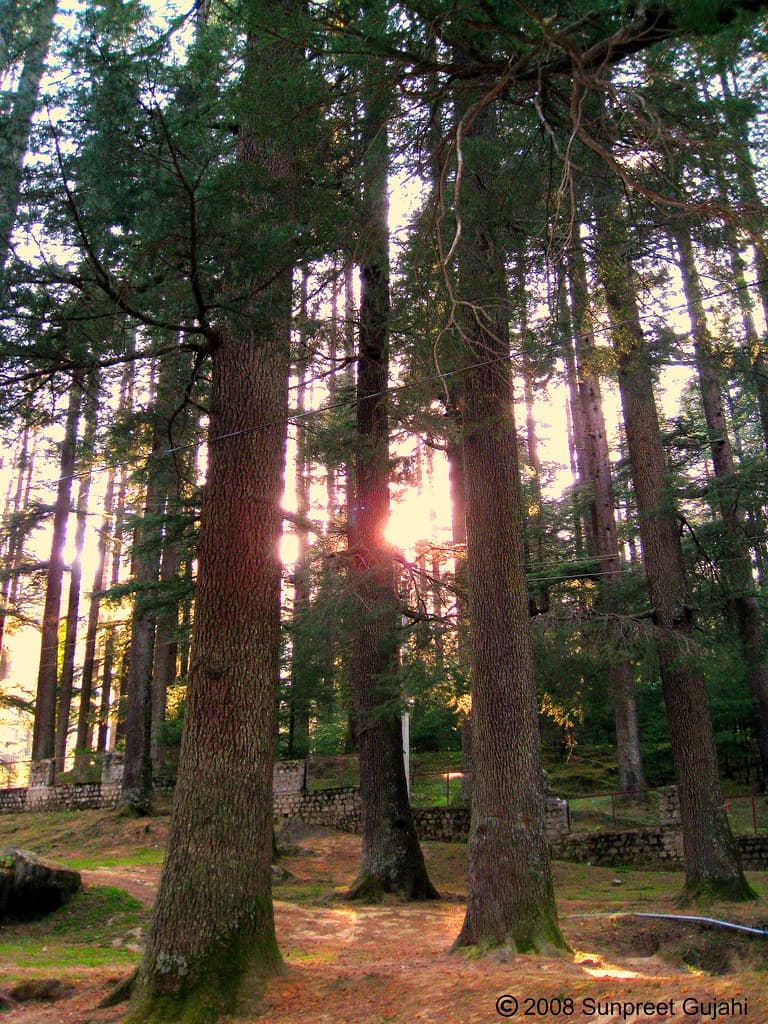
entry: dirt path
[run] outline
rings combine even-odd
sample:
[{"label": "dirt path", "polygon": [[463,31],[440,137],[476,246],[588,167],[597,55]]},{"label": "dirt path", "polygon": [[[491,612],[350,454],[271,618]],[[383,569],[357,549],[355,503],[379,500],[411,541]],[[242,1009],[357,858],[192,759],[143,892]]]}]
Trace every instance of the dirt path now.
[{"label": "dirt path", "polygon": [[[703,933],[701,929],[627,917],[593,917],[594,906],[571,898],[561,903],[562,922],[575,954],[552,959],[526,955],[509,962],[496,955],[476,960],[448,952],[465,913],[461,890],[436,904],[410,905],[396,902],[365,908],[331,897],[335,889],[353,880],[359,854],[359,839],[327,833],[306,835],[283,863],[293,876],[284,887],[276,886],[276,923],[287,972],[271,984],[261,1012],[241,1019],[237,1024],[418,1024],[492,1024],[507,1019],[536,1024],[714,1024],[768,1024],[768,976],[755,968],[768,954],[764,939],[752,944],[722,933]],[[1,1015],[2,1024],[111,1024],[122,1019],[121,1008],[100,1012],[92,1009],[117,977],[114,971],[88,969],[72,973],[76,994],[51,1006],[29,1004]],[[120,887],[149,905],[159,878],[159,865],[106,869],[84,872],[84,884]],[[452,850],[443,850],[433,872],[442,888],[460,890]],[[606,885],[619,882],[606,876]]]}]

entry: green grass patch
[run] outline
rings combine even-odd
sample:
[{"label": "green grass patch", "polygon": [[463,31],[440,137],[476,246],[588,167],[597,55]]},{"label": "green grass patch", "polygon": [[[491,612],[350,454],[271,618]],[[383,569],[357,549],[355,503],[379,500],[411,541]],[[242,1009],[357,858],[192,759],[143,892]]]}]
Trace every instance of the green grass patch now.
[{"label": "green grass patch", "polygon": [[102,854],[96,853],[89,857],[67,859],[67,865],[75,870],[94,870],[100,868],[121,866],[126,867],[156,864],[162,863],[165,853],[165,848],[153,848],[135,849],[129,850],[124,853],[106,853]]},{"label": "green grass patch", "polygon": [[70,968],[130,964],[135,963],[140,957],[138,950],[125,947],[138,945],[149,918],[149,911],[142,903],[122,890],[111,887],[90,887],[77,894],[70,903],[39,921],[7,924],[0,927],[0,959],[6,971],[34,968]]},{"label": "green grass patch", "polygon": [[316,881],[287,881],[273,887],[273,896],[274,900],[299,904],[318,905],[330,905],[336,897],[337,892],[331,879],[323,879]]}]

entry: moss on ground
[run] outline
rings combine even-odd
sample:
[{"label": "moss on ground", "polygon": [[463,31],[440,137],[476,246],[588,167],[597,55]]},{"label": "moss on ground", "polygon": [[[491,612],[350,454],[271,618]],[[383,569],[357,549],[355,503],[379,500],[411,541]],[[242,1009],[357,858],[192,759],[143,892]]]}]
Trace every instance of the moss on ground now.
[{"label": "moss on ground", "polygon": [[0,962],[4,963],[6,976],[31,969],[48,973],[53,970],[67,968],[131,965],[140,958],[139,945],[150,914],[142,903],[122,890],[109,887],[90,887],[78,893],[71,902],[39,921],[20,923],[7,923],[0,930]]}]

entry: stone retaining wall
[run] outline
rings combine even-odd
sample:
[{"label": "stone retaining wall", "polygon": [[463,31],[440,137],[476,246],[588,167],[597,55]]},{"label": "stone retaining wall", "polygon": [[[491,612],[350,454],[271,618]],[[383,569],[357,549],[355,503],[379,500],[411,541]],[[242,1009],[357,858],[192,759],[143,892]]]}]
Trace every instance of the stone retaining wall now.
[{"label": "stone retaining wall", "polygon": [[303,760],[295,760],[293,761],[282,761],[274,763],[273,776],[273,790],[274,794],[301,793],[307,789],[307,762]]},{"label": "stone retaining wall", "polygon": [[[620,867],[679,869],[683,866],[682,836],[678,829],[645,829],[631,831],[570,834],[559,839],[553,846],[553,856],[558,859],[601,866]],[[738,836],[736,840],[744,870],[768,871],[768,836]]]},{"label": "stone retaining wall", "polygon": [[[358,787],[346,787],[295,794],[275,794],[275,821],[293,819],[359,834],[361,828],[361,811]],[[413,813],[417,831],[420,839],[454,842],[468,840],[470,815],[468,808],[457,807],[453,808],[414,808]],[[567,832],[567,814],[565,802],[556,798],[550,798],[548,802],[547,821],[547,834],[552,842]]]},{"label": "stone retaining wall", "polygon": [[[674,793],[665,794],[667,827],[569,835],[566,802],[550,796],[547,806],[547,834],[552,844],[553,856],[559,859],[603,866],[677,869],[682,866],[682,838],[675,820]],[[349,787],[312,791],[296,791],[301,772],[292,764],[274,793],[274,822],[291,819],[353,833],[361,831],[361,813],[359,788]],[[0,814],[31,812],[38,810],[71,810],[113,808],[118,804],[120,785],[112,771],[102,783],[75,784],[56,786],[37,785],[0,791]],[[452,842],[467,840],[471,815],[466,807],[449,808],[413,808],[416,826],[420,839]],[[744,869],[768,872],[768,836],[742,836],[737,839]],[[172,793],[173,779],[160,779],[155,782],[156,793]]]},{"label": "stone retaining wall", "polygon": [[[118,805],[121,788],[120,783],[81,783],[56,786],[37,786],[0,790],[0,815],[15,813],[43,811],[72,811],[90,809],[109,809]],[[173,780],[159,779],[154,783],[155,792],[159,794],[171,794],[174,786]]]},{"label": "stone retaining wall", "polygon": [[768,871],[768,836],[738,836],[736,840],[740,855],[743,868],[750,871]]},{"label": "stone retaining wall", "polygon": [[553,856],[559,859],[595,865],[616,867],[623,866],[668,868],[673,870],[682,864],[682,839],[679,830],[657,829],[571,834],[563,837],[553,846]]},{"label": "stone retaining wall", "polygon": [[27,795],[27,790],[25,786],[21,788],[16,788],[0,790],[0,814],[5,814],[22,812],[26,809]]},{"label": "stone retaining wall", "polygon": [[289,819],[301,821],[310,824],[336,828],[342,831],[356,833],[360,832],[361,812],[359,790],[356,786],[296,793],[274,793],[274,818],[276,822]]}]

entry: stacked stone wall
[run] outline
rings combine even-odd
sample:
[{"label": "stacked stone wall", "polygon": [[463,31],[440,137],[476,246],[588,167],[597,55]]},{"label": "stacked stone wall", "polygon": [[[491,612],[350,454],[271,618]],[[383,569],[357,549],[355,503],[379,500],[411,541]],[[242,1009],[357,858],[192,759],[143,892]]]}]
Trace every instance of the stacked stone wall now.
[{"label": "stacked stone wall", "polygon": [[[662,829],[570,834],[563,837],[553,845],[553,856],[559,859],[600,866],[645,868],[678,869],[683,867],[682,835],[678,829]],[[768,871],[768,836],[738,836],[736,842],[744,869],[754,871]]]},{"label": "stacked stone wall", "polygon": [[[120,783],[78,783],[55,786],[31,786],[27,788],[20,788],[0,790],[0,814],[5,814],[42,811],[72,811],[90,809],[108,809],[116,807],[119,803],[121,788]],[[173,780],[155,780],[154,789],[157,794],[171,794],[174,787]]]},{"label": "stacked stone wall", "polygon": [[[358,834],[361,829],[361,807],[358,787],[346,787],[291,794],[275,794],[275,821],[292,819]],[[414,808],[413,812],[416,829],[420,839],[451,842],[466,841],[469,833],[470,813],[466,807],[449,808]],[[551,798],[548,803],[547,820],[547,834],[553,842],[567,831],[567,813],[564,801]]]},{"label": "stacked stone wall", "polygon": [[306,790],[307,764],[304,760],[276,762],[273,771],[273,791],[275,795],[300,793]]},{"label": "stacked stone wall", "polygon": [[667,868],[674,869],[682,864],[682,840],[679,830],[649,829],[624,831],[571,834],[561,837],[553,847],[553,856],[559,859],[601,866],[617,867],[622,866]]},{"label": "stacked stone wall", "polygon": [[274,793],[274,815],[275,821],[291,819],[359,834],[361,827],[361,811],[359,789],[355,787],[341,787],[337,788],[296,793]]},{"label": "stacked stone wall", "polygon": [[[683,866],[683,855],[676,792],[671,788],[658,794],[660,828],[569,834],[566,801],[553,797],[548,797],[546,817],[547,833],[555,858],[601,866],[675,869]],[[291,819],[353,833],[361,832],[361,809],[359,787],[344,787],[312,791],[306,791],[303,762],[292,762],[285,767],[275,766],[274,821]],[[33,785],[29,787],[0,790],[0,814],[55,810],[105,809],[117,806],[120,796],[120,764],[111,762],[99,783],[70,784],[59,786]],[[467,841],[470,824],[470,811],[463,807],[447,808],[413,808],[416,827],[420,839],[450,842]],[[745,870],[768,871],[768,836],[742,836],[736,838]],[[174,779],[156,779],[155,792],[162,794],[172,794]]]},{"label": "stacked stone wall", "polygon": [[6,814],[22,812],[26,809],[27,797],[27,790],[25,786],[20,788],[16,788],[0,790],[0,814]]}]

